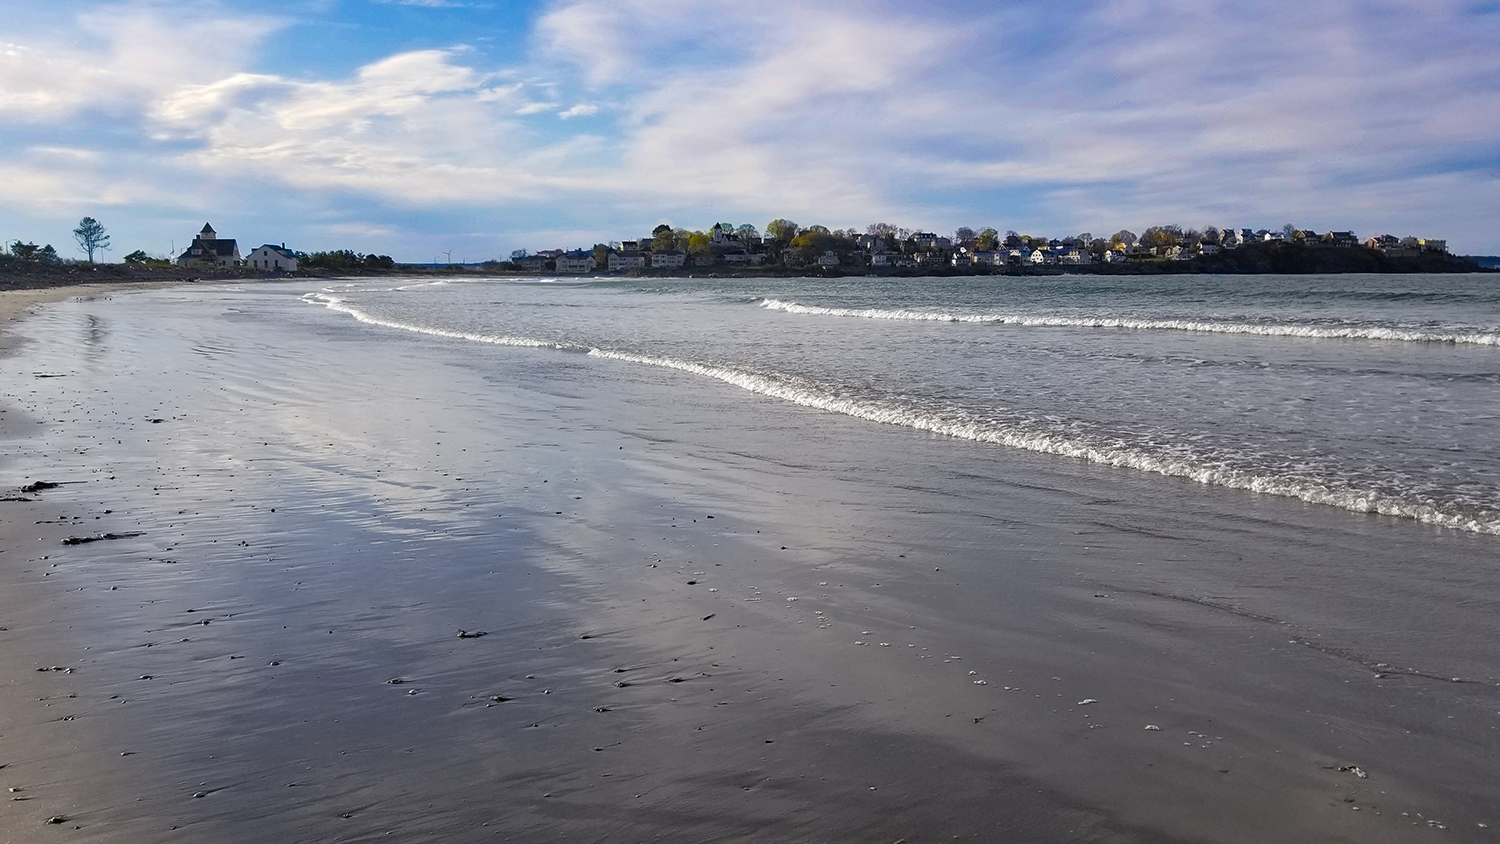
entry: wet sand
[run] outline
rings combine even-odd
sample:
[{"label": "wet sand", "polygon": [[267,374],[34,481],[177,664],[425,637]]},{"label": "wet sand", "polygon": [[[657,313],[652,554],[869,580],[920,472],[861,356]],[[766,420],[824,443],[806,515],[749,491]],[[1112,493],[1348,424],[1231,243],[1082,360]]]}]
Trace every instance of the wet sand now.
[{"label": "wet sand", "polygon": [[[295,301],[294,285],[169,291],[53,305],[15,330],[29,340],[0,364],[5,442],[1,488],[0,530],[0,787],[0,841],[516,840],[1081,841],[1492,841],[1500,819],[1500,657],[1495,540],[868,425],[582,356],[383,334]],[[40,478],[64,485],[21,496],[19,488]]]}]

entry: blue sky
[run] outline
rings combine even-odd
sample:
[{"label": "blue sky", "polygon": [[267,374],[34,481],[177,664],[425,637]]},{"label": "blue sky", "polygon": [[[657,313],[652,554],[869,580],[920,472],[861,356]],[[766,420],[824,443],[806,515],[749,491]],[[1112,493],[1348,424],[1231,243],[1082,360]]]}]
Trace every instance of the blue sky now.
[{"label": "blue sky", "polygon": [[422,262],[442,253],[471,260],[641,236],[660,222],[701,229],[718,220],[762,226],[777,216],[839,228],[882,222],[948,232],[963,225],[1058,236],[1161,224],[1316,228],[1448,238],[1456,252],[1500,254],[1500,3],[1433,0],[1254,2],[1247,0],[1096,0],[1092,2],[701,2],[697,0],[549,0],[535,3],[446,0],[0,2],[0,237],[72,246],[68,232],[83,214],[101,219],[114,235],[113,259],[136,248],[163,255],[184,245],[205,221],[248,246],[271,241],[306,250],[348,248]]}]

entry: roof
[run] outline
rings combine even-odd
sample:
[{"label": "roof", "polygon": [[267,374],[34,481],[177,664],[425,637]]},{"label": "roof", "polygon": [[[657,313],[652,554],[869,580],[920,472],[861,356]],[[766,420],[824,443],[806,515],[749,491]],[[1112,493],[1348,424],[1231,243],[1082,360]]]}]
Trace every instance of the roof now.
[{"label": "roof", "polygon": [[283,246],[275,244],[264,244],[253,251],[257,251],[263,249],[270,250],[290,259],[294,257],[289,250],[285,249]]},{"label": "roof", "polygon": [[204,227],[200,232],[200,236],[204,234],[211,235],[217,234],[209,223],[205,223]]}]

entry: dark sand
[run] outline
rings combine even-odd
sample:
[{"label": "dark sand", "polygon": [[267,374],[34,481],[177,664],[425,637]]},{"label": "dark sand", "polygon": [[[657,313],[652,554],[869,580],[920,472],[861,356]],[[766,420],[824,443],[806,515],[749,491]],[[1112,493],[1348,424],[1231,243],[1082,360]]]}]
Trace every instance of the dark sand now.
[{"label": "dark sand", "polygon": [[[170,291],[53,306],[18,329],[30,339],[0,365],[4,434],[0,494],[35,499],[0,503],[0,788],[0,841],[1070,841],[1494,841],[1500,820],[1500,540],[873,426],[609,361],[379,333],[267,286],[239,293]],[[15,490],[39,478],[66,485],[22,497]],[[66,537],[141,534],[66,546]]]}]

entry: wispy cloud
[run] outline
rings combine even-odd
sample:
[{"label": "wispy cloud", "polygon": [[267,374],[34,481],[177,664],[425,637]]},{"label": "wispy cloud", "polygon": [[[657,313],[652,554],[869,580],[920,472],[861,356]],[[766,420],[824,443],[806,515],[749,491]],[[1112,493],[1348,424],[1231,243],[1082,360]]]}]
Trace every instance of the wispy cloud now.
[{"label": "wispy cloud", "polygon": [[[397,50],[340,71],[292,73],[267,63],[266,38],[289,22],[229,14],[197,17],[165,3],[96,7],[77,18],[75,31],[0,45],[0,200],[35,210],[98,201],[201,207],[210,203],[319,203],[325,217],[345,206],[363,233],[383,226],[407,239],[455,205],[488,222],[498,240],[534,232],[634,231],[661,217],[758,220],[783,215],[840,226],[892,218],[940,228],[962,224],[1072,231],[1164,222],[1418,229],[1475,249],[1500,250],[1500,210],[1490,198],[1500,177],[1500,13],[1462,4],[1194,0],[1097,0],[1080,9],[1023,0],[988,6],[829,0],[814,7],[785,0],[733,5],[692,0],[552,0],[537,10],[525,40],[498,52],[451,47]],[[449,0],[409,0],[405,5],[450,6]]]}]

